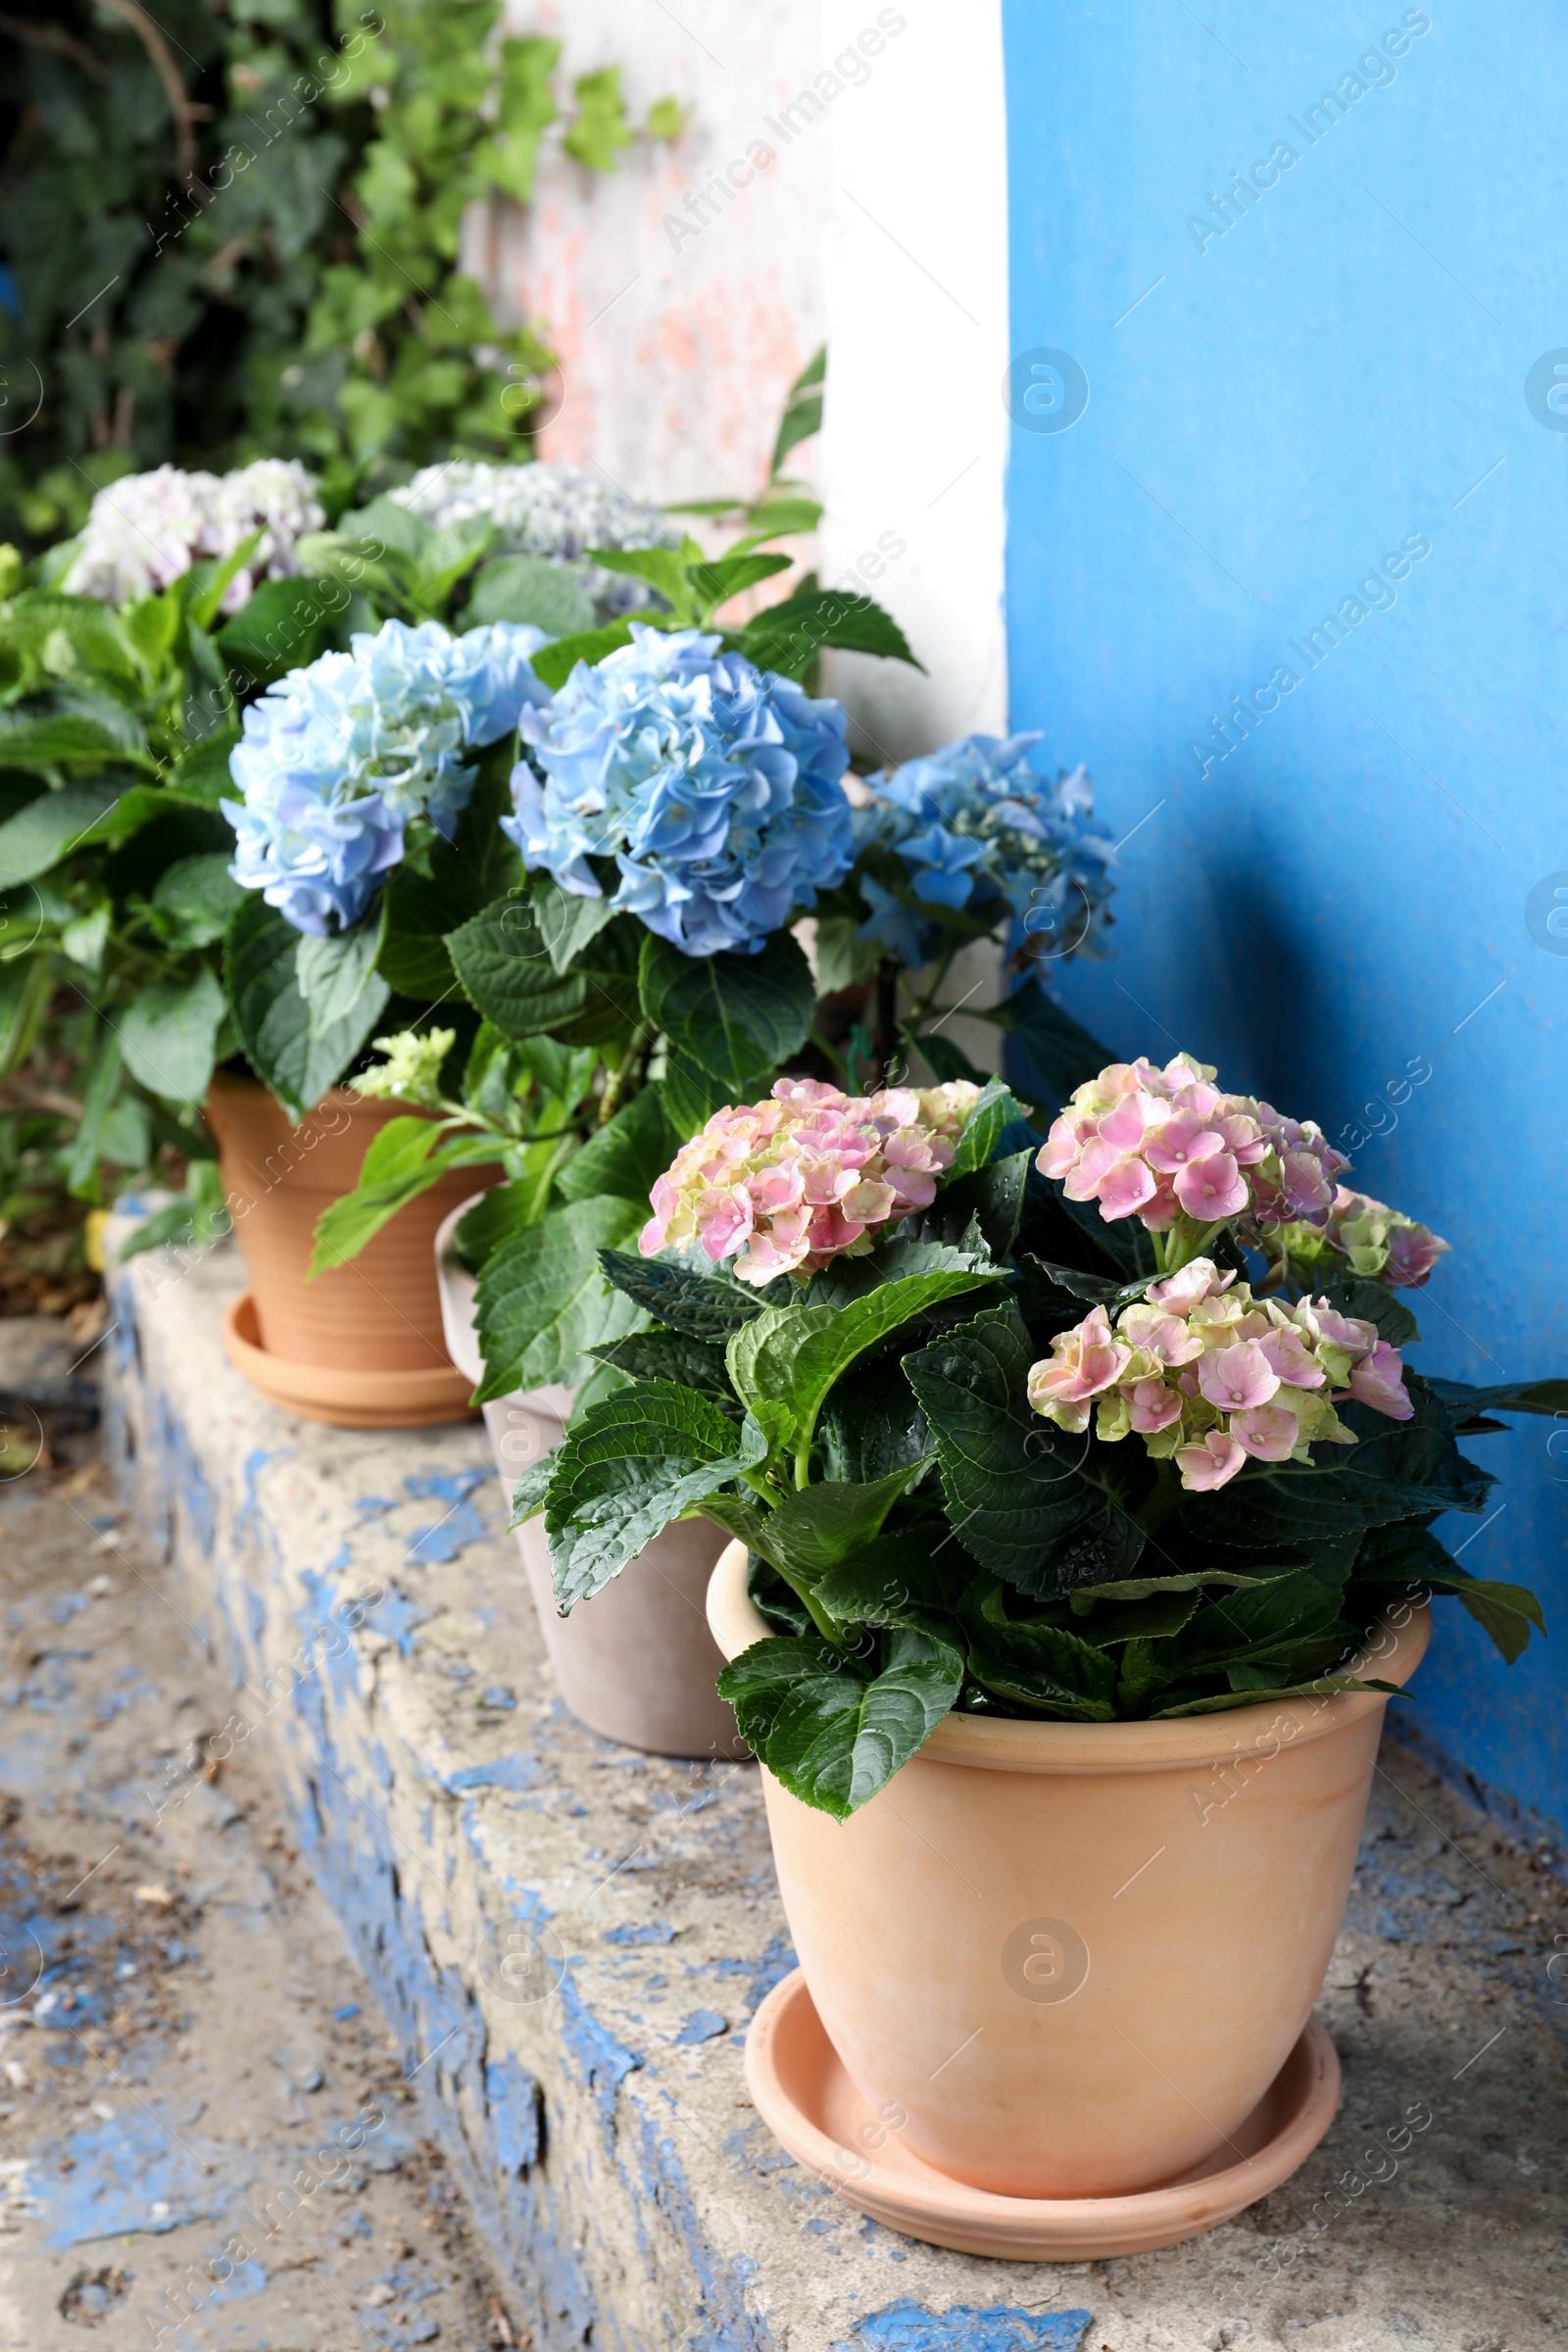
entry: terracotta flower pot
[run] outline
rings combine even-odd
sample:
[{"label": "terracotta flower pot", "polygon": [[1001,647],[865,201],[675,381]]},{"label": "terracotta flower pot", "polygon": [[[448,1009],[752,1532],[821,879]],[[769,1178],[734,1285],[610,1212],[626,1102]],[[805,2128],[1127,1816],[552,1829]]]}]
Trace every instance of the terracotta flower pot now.
[{"label": "terracotta flower pot", "polygon": [[[883,1791],[843,1825],[795,1799],[764,1770],[763,1785],[782,1897],[810,1998],[850,2082],[875,2114],[900,2117],[901,2145],[936,2172],[983,2192],[1032,2200],[1121,2197],[1183,2178],[1237,2145],[1304,2031],[1332,1951],[1353,1867],[1386,1700],[1353,1692],[1167,1721],[1088,1725],[952,1714]],[[718,1645],[731,1657],[770,1631],[748,1595],[745,1548],[731,1544],[715,1568],[708,1609]],[[1400,1684],[1418,1663],[1429,1634],[1428,1610],[1418,1605],[1381,1634],[1369,1674]]]},{"label": "terracotta flower pot", "polygon": [[206,1115],[219,1146],[221,1180],[251,1287],[225,1318],[225,1341],[235,1366],[275,1400],[303,1416],[345,1426],[418,1426],[465,1417],[470,1386],[447,1355],[431,1254],[434,1232],[458,1200],[474,1191],[475,1169],[450,1173],[402,1210],[349,1262],[307,1281],[317,1220],[329,1203],[355,1188],[368,1146],[392,1117],[411,1115],[403,1104],[365,1101],[346,1088],[329,1092],[296,1129],[271,1093],[255,1080],[219,1071],[211,1083]]},{"label": "terracotta flower pot", "polygon": [[[515,1533],[553,1671],[569,1709],[591,1729],[619,1743],[655,1753],[691,1758],[745,1758],[750,1752],[737,1734],[733,1712],[714,1688],[722,1661],[704,1613],[708,1584],[725,1538],[706,1521],[692,1521],[668,1527],[612,1585],[564,1618],[557,1612],[544,1523],[536,1518]],[[556,1385],[493,1400],[482,1408],[508,1504],[519,1475],[560,1443],[575,1397],[571,1390]],[[436,1256],[447,1348],[473,1387],[482,1379],[482,1364],[472,1327],[476,1281],[457,1256],[452,1238],[466,1201],[447,1216],[436,1238]]]}]

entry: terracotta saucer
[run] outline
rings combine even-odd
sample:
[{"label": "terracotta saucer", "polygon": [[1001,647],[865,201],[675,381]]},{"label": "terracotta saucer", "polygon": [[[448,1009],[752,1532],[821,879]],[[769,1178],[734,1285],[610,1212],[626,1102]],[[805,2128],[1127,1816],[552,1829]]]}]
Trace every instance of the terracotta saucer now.
[{"label": "terracotta saucer", "polygon": [[884,2132],[875,2161],[861,2151],[860,2126],[873,2125],[872,2110],[851,2082],[820,2022],[798,1968],[767,1995],[751,2024],[746,2044],[746,2074],[756,2108],[787,2150],[851,2204],[904,2234],[972,2255],[1020,2261],[1081,2261],[1166,2248],[1211,2230],[1276,2188],[1298,2169],[1330,2128],[1340,2098],[1340,2065],[1328,2033],[1316,2016],[1311,2017],[1272,2086],[1234,2136],[1242,2161],[1227,2146],[1212,2160],[1155,2188],[1113,2197],[1037,2200],[978,2190],[935,2170]]},{"label": "terracotta saucer", "polygon": [[347,1428],[410,1428],[472,1418],[469,1402],[473,1382],[450,1362],[415,1371],[377,1371],[300,1364],[269,1352],[261,1345],[255,1302],[247,1290],[231,1301],[223,1314],[223,1346],[234,1368],[273,1402],[299,1416]]}]

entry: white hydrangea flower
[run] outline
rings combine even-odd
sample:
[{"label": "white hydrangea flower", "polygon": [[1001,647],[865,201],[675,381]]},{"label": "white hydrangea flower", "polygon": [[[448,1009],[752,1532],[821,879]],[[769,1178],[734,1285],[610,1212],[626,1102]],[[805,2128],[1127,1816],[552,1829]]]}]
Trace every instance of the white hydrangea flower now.
[{"label": "white hydrangea flower", "polygon": [[265,459],[221,476],[166,466],[148,473],[126,476],[97,493],[63,585],[67,592],[119,604],[162,591],[203,558],[227,556],[259,526],[264,533],[248,564],[233,577],[221,602],[225,614],[240,610],[262,579],[292,575],[299,569],[295,551],[300,538],[325,523],[313,477],[300,462]]},{"label": "white hydrangea flower", "polygon": [[633,550],[676,546],[679,538],[652,507],[583,467],[540,462],[498,466],[481,461],[457,460],[423,468],[390,496],[438,529],[480,515],[498,528],[497,554],[525,554],[579,566],[583,585],[604,612],[637,610],[648,601],[648,589],[637,580],[579,562],[595,547]]}]

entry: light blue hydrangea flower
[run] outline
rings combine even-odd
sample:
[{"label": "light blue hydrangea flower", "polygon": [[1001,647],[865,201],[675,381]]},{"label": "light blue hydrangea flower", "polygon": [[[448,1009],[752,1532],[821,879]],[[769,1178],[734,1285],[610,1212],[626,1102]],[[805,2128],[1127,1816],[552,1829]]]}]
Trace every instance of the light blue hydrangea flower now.
[{"label": "light blue hydrangea flower", "polygon": [[734,654],[718,655],[720,637],[691,630],[667,634],[633,622],[631,642],[591,668],[580,662],[549,706],[524,712],[520,732],[532,751],[512,775],[515,817],[502,821],[530,868],[546,867],[564,890],[583,897],[603,895],[590,858],[613,859],[622,877],[612,902],[693,957],[726,951],[758,953],[769,935],[848,872],[853,853],[851,810],[840,781],[848,763],[845,710]]},{"label": "light blue hydrangea flower", "polygon": [[942,913],[950,911],[990,928],[1006,919],[1010,946],[1048,956],[1094,950],[1112,886],[1113,844],[1093,826],[1093,786],[1083,766],[1046,782],[1028,764],[1038,734],[1026,733],[1004,739],[975,734],[867,780],[873,802],[856,814],[858,849],[895,853],[903,873],[862,871],[858,887],[870,913],[859,936],[879,941],[908,964],[926,963],[940,949]]},{"label": "light blue hydrangea flower", "polygon": [[350,653],[328,652],[308,667],[290,672],[244,711],[242,739],[230,757],[230,772],[243,799],[220,804],[238,838],[232,878],[261,892],[301,932],[317,935],[350,926],[366,912],[386,873],[401,860],[408,822],[421,815],[449,840],[475,782],[471,754],[513,732],[524,709],[549,699],[529,660],[548,640],[538,628],[500,622],[457,637],[433,620],[414,627],[392,618],[374,635],[355,635]]}]

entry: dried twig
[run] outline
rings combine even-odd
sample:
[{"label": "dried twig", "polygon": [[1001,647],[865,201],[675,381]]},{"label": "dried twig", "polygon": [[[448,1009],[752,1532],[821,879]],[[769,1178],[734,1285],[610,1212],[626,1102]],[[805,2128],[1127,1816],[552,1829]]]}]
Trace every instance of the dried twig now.
[{"label": "dried twig", "polygon": [[[174,122],[176,142],[176,176],[182,184],[194,186],[193,176],[197,158],[195,123],[205,110],[197,110],[189,100],[172,52],[161,30],[136,0],[99,0],[103,8],[132,27],[142,41],[162,82]],[[209,191],[201,189],[202,201],[212,201]]]}]

